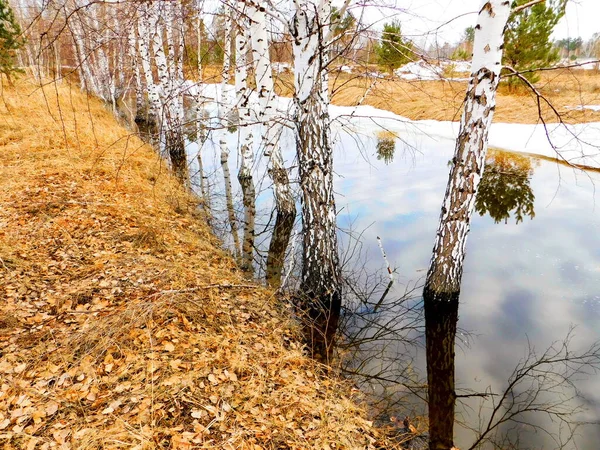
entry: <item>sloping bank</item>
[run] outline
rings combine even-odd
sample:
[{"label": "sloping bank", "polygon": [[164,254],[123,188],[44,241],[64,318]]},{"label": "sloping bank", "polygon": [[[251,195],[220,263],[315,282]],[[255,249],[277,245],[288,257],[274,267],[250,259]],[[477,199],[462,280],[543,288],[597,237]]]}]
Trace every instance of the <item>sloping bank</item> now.
[{"label": "sloping bank", "polygon": [[391,448],[368,423],[348,385],[324,374],[320,367],[302,355],[288,311],[274,300],[272,292],[247,283],[203,222],[196,200],[181,190],[154,151],[118,125],[100,103],[66,84],[41,88],[20,80],[16,89],[4,89],[0,115],[0,380],[0,441],[8,448],[245,448]]}]

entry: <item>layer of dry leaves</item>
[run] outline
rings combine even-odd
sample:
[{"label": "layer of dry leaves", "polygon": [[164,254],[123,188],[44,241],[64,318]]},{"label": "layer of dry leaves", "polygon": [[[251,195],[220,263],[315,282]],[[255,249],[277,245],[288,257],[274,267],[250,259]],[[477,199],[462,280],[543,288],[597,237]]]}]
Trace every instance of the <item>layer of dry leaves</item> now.
[{"label": "layer of dry leaves", "polygon": [[288,310],[276,302],[270,291],[248,284],[208,230],[195,199],[178,188],[155,153],[120,126],[103,106],[67,85],[49,85],[42,89],[22,80],[15,89],[4,87],[0,109],[0,447],[25,449],[154,448],[330,449],[390,447],[364,417],[348,385],[325,372],[302,354]]}]

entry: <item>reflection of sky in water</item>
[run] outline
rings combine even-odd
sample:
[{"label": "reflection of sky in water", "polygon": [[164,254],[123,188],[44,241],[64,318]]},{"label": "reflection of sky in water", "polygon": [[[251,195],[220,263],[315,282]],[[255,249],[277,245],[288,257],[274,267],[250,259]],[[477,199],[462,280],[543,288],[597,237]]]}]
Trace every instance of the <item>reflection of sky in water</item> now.
[{"label": "reflection of sky in water", "polygon": [[[496,225],[489,216],[474,215],[468,243],[462,286],[459,327],[475,334],[468,349],[457,350],[457,386],[482,391],[491,384],[498,393],[514,367],[525,354],[528,338],[539,351],[565,336],[571,325],[577,325],[574,343],[589,343],[600,338],[600,233],[600,209],[595,207],[594,182],[600,180],[599,174],[581,174],[542,160],[534,170],[531,186],[535,195],[535,219],[516,225],[514,219]],[[369,159],[370,167],[361,157],[342,150],[336,157],[336,170],[344,176],[337,184],[337,190],[344,194],[337,206],[345,209],[338,219],[342,228],[352,216],[353,226],[359,230],[371,224],[363,237],[370,249],[373,268],[383,266],[375,241],[376,234],[382,237],[390,263],[398,269],[400,283],[421,277],[428,265],[449,170],[447,163],[454,151],[450,142],[443,145],[424,145],[419,149],[424,154],[397,159],[388,166],[374,157]],[[598,383],[583,382],[582,387],[596,399],[589,418],[597,421],[600,417]],[[581,441],[582,448],[596,448],[598,436]],[[476,416],[478,402],[469,402]]]},{"label": "reflection of sky in water", "polygon": [[[528,340],[540,350],[563,338],[571,325],[576,325],[574,343],[580,346],[600,338],[600,209],[595,207],[594,182],[600,181],[600,173],[585,174],[545,161],[534,167],[531,186],[535,195],[535,218],[516,225],[514,219],[498,224],[488,216],[474,214],[467,249],[461,296],[459,327],[475,334],[469,346],[457,348],[457,387],[482,392],[491,385],[494,392],[501,391],[513,368],[525,354]],[[338,223],[341,228],[364,232],[362,239],[369,256],[369,267],[374,270],[384,268],[375,237],[381,236],[390,263],[397,268],[398,287],[424,276],[430,257],[453,150],[453,141],[428,139],[418,135],[408,137],[416,150],[404,150],[398,142],[395,160],[388,165],[375,156],[376,133],[359,137],[341,133],[337,135],[335,158]],[[585,379],[580,386],[591,398],[589,420],[600,420],[600,382]],[[583,435],[579,443],[582,449],[597,448],[600,435]],[[286,159],[288,166],[293,162],[293,141],[287,131],[282,141],[287,148]],[[204,157],[208,170],[218,165],[215,146],[206,147],[205,154],[213,154],[212,159]],[[237,156],[231,151],[232,182],[237,190]],[[259,207],[268,208],[272,204],[268,190],[259,200]],[[477,421],[478,402],[471,401],[471,419]],[[537,435],[536,446],[545,446],[544,436]],[[256,168],[257,174],[264,173],[264,162]],[[235,133],[227,137],[234,149]],[[459,430],[458,444],[464,446],[470,439],[462,442]],[[260,175],[263,185],[268,185],[268,179]]]}]

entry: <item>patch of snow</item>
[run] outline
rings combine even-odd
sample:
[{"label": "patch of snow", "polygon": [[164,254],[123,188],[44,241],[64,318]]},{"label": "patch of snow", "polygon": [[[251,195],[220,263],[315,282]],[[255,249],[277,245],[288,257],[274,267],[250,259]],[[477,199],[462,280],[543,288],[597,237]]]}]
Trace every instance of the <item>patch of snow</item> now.
[{"label": "patch of snow", "polygon": [[[569,125],[548,124],[547,128],[552,144],[548,142],[546,131],[542,124],[521,124],[493,123],[489,135],[489,147],[558,159],[576,165],[600,168],[600,147],[598,136],[600,136],[600,122]],[[459,122],[427,120],[414,121],[385,110],[366,105],[355,107],[330,105],[330,113],[334,134],[347,133],[357,133],[370,136],[376,135],[378,131],[388,130],[396,134],[408,145],[417,148],[425,141],[455,140],[459,131]],[[220,96],[220,84],[202,84],[202,97],[214,99],[206,104],[205,110],[212,115],[217,114],[216,104]],[[293,99],[277,96],[277,114],[284,122],[288,121],[293,104]],[[252,99],[251,103],[255,109],[258,102]],[[600,105],[590,105],[600,110]]]},{"label": "patch of snow", "polygon": [[586,110],[591,110],[596,112],[600,112],[600,105],[581,105],[577,106],[565,106],[565,109],[572,110],[578,110],[582,111],[588,109]]},{"label": "patch of snow", "polygon": [[559,62],[558,67],[564,66],[568,66],[572,69],[587,70],[595,70],[598,66],[598,58],[586,58],[574,60],[564,59]]},{"label": "patch of snow", "polygon": [[386,74],[385,74],[378,72],[366,72],[365,76],[366,75],[368,77],[382,79],[382,78],[386,78]]},{"label": "patch of snow", "polygon": [[350,74],[352,73],[352,67],[345,65],[343,65],[339,67],[338,70],[345,73]]},{"label": "patch of snow", "polygon": [[411,81],[415,80],[434,81],[438,80],[461,81],[468,81],[469,77],[463,77],[453,78],[444,76],[445,71],[468,75],[471,73],[471,63],[467,61],[442,61],[428,62],[424,60],[419,60],[408,63],[395,70],[395,75],[402,79]]},{"label": "patch of snow", "polygon": [[395,75],[404,80],[439,80],[442,78],[443,68],[439,66],[433,65],[423,60],[409,62],[394,71]]},{"label": "patch of snow", "polygon": [[470,61],[449,61],[444,63],[445,67],[451,66],[452,70],[457,73],[463,73],[470,74],[471,72],[471,65]]}]

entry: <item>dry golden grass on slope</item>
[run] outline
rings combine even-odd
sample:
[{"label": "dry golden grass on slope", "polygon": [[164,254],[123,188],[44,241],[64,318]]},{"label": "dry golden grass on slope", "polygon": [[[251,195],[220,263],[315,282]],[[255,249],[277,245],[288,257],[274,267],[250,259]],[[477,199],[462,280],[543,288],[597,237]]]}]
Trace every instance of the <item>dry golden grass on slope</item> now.
[{"label": "dry golden grass on slope", "polygon": [[[362,104],[384,109],[414,120],[445,120],[456,121],[460,120],[462,104],[467,86],[466,82],[444,81],[408,81],[397,79],[379,79],[374,83],[374,79],[334,72],[330,77],[330,87],[332,91],[332,102],[337,105],[346,106],[355,106],[360,102],[367,90],[370,90]],[[542,73],[540,81],[536,85],[542,94],[547,97],[561,115],[565,123],[575,123],[600,121],[600,111],[567,109],[583,105],[600,105],[600,74],[594,71],[561,69]],[[536,97],[524,87],[510,93],[507,87],[501,86],[497,98],[497,106],[494,118],[494,122],[521,123],[538,123],[539,117]],[[294,88],[293,77],[290,73],[277,75],[276,81],[278,94],[292,97]],[[204,70],[204,77],[207,82],[220,82],[219,67],[211,66]],[[547,122],[555,122],[559,120],[547,105],[542,101],[542,114]]]},{"label": "dry golden grass on slope", "polygon": [[248,284],[208,230],[198,210],[197,200],[182,191],[152,150],[119,126],[99,102],[64,84],[40,88],[22,79],[15,88],[4,88],[0,108],[0,445],[5,449],[86,449],[105,448],[322,449],[394,447],[380,439],[356,403],[347,384],[324,374],[319,365],[303,355],[287,310],[275,301],[270,291]]}]

